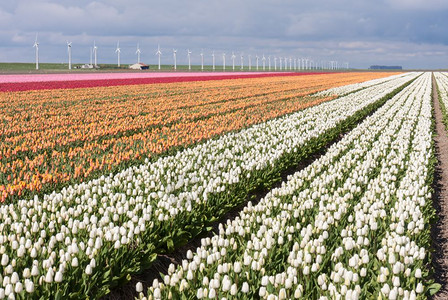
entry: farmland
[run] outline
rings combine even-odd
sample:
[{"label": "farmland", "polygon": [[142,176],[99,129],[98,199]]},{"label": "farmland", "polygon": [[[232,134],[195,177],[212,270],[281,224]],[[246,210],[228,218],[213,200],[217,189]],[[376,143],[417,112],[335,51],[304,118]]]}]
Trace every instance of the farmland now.
[{"label": "farmland", "polygon": [[60,184],[76,182],[80,178],[86,178],[92,175],[119,169],[130,161],[139,160],[166,151],[172,147],[188,145],[229,131],[236,130],[314,105],[333,98],[331,96],[309,97],[313,93],[339,85],[352,83],[384,74],[346,74],[335,76],[321,75],[305,76],[253,78],[242,81],[201,81],[173,84],[166,86],[153,85],[149,86],[141,85],[106,87],[91,89],[61,89],[50,92],[46,90],[9,93],[5,93],[0,101],[2,132],[2,143],[0,147],[0,201],[36,191],[50,191]]},{"label": "farmland", "polygon": [[[131,276],[151,267],[160,255],[169,255],[196,238],[204,236],[199,247],[187,251],[183,260],[176,265],[172,264],[161,277],[145,285],[137,284],[138,298],[167,299],[288,299],[293,298],[402,299],[423,299],[438,290],[431,268],[431,229],[436,213],[432,205],[432,185],[436,161],[433,142],[432,73],[355,73],[266,76],[143,84],[138,82],[79,88],[75,83],[71,88],[38,89],[35,82],[27,88],[0,92],[1,128],[0,161],[0,247],[2,270],[0,277],[0,298],[99,298],[130,280]],[[448,77],[446,73],[435,73],[442,109],[447,119]],[[290,175],[280,184],[282,174],[318,152],[323,155]],[[243,205],[235,219],[220,219],[231,209]],[[248,200],[259,190],[267,191],[256,204]],[[41,80],[43,88],[54,81]],[[213,224],[219,229],[210,231]]]}]

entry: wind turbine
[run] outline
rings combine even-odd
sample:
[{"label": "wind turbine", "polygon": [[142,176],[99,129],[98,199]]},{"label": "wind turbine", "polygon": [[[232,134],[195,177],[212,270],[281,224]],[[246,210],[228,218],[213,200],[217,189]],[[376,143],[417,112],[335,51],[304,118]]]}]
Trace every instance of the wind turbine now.
[{"label": "wind turbine", "polygon": [[177,50],[175,49],[173,49],[173,53],[174,65],[174,70],[177,70],[177,56],[176,58]]},{"label": "wind turbine", "polygon": [[119,40],[117,43],[117,47],[115,51],[117,53],[118,61],[118,67],[120,67],[120,55],[121,51],[119,47]]},{"label": "wind turbine", "polygon": [[248,58],[248,66],[250,72],[251,70],[251,56],[249,53]]},{"label": "wind turbine", "polygon": [[205,70],[204,69],[204,56],[203,49],[202,49],[200,54],[201,58],[201,71]]},{"label": "wind turbine", "polygon": [[259,62],[259,57],[260,56],[256,55],[256,69],[258,72]]},{"label": "wind turbine", "polygon": [[289,62],[290,72],[292,69],[292,59],[293,58],[289,57]]},{"label": "wind turbine", "polygon": [[158,45],[158,49],[156,53],[157,56],[158,54],[158,70],[162,69],[161,68],[160,61],[161,63],[161,56],[162,52],[160,50],[160,45]]},{"label": "wind turbine", "polygon": [[268,70],[271,71],[271,58],[272,57],[268,56]]},{"label": "wind turbine", "polygon": [[39,51],[38,46],[39,48],[38,38],[38,34],[36,34],[36,37],[35,42],[33,46],[35,49],[36,47],[35,53],[36,69],[37,70],[39,70]]},{"label": "wind turbine", "polygon": [[279,57],[279,69],[281,72],[282,68],[282,57]]},{"label": "wind turbine", "polygon": [[235,68],[235,59],[236,57],[233,51],[232,53],[232,57],[231,55],[232,61],[232,69],[234,72]]},{"label": "wind turbine", "polygon": [[136,55],[137,53],[137,61],[138,65],[140,63],[140,59],[141,51],[139,47],[139,42],[137,45]]},{"label": "wind turbine", "polygon": [[241,54],[241,70],[243,70],[244,66],[244,56],[242,52]]},{"label": "wind turbine", "polygon": [[294,58],[294,70],[297,70],[297,58]]},{"label": "wind turbine", "polygon": [[266,58],[264,54],[263,53],[262,59],[263,71],[265,71],[265,64]]},{"label": "wind turbine", "polygon": [[189,65],[188,69],[191,70],[191,53],[192,53],[188,48],[187,52],[188,58],[188,65]]},{"label": "wind turbine", "polygon": [[274,68],[275,72],[277,69],[277,58],[278,57],[274,56]]},{"label": "wind turbine", "polygon": [[97,52],[98,46],[97,48],[96,44],[94,40],[94,45],[93,49],[94,55],[94,65],[96,69],[97,67]]},{"label": "wind turbine", "polygon": [[213,50],[212,55],[212,70],[215,71],[215,54]]},{"label": "wind turbine", "polygon": [[72,42],[68,42],[67,40],[68,59],[68,67],[70,71],[71,67],[71,62],[72,64],[71,56],[71,52]]},{"label": "wind turbine", "polygon": [[226,55],[224,52],[222,56],[223,58],[223,71],[225,71],[225,65],[226,67],[225,60]]}]

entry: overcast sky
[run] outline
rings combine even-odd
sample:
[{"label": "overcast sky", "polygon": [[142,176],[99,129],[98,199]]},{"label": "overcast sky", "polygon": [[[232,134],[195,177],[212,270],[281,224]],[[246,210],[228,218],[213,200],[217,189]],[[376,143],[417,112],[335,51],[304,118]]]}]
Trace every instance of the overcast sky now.
[{"label": "overcast sky", "polygon": [[142,61],[153,65],[158,61],[155,52],[159,43],[162,51],[162,63],[173,64],[172,48],[178,49],[178,63],[187,63],[187,48],[192,49],[192,63],[200,64],[200,51],[204,49],[205,63],[211,63],[211,51],[216,50],[217,64],[222,62],[222,53],[226,51],[228,63],[233,50],[239,59],[240,53],[257,55],[308,57],[317,60],[336,60],[340,62],[349,62],[352,67],[365,68],[373,64],[400,65],[406,68],[448,68],[448,0],[236,0],[97,0],[6,0],[0,2],[0,62],[34,62],[33,42],[38,31],[40,62],[67,62],[66,40],[72,41],[73,63],[88,63],[90,48],[95,40],[98,47],[98,63],[114,63],[117,59],[114,51],[118,40],[120,41],[122,63],[136,63],[136,45],[140,43]]}]

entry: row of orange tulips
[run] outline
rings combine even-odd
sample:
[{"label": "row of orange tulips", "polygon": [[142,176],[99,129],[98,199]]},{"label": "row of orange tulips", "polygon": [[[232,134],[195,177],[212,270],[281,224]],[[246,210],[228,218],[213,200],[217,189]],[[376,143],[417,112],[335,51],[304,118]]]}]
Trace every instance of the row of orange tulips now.
[{"label": "row of orange tulips", "polygon": [[333,87],[392,75],[388,73],[349,73],[307,76],[277,77],[148,85],[124,86],[101,88],[3,93],[0,102],[0,121],[3,125],[0,134],[0,200],[13,199],[35,191],[49,190],[68,182],[75,182],[90,176],[115,169],[125,164],[166,151],[175,146],[185,146],[232,130],[236,130],[314,105],[332,98],[310,97],[313,93]]}]

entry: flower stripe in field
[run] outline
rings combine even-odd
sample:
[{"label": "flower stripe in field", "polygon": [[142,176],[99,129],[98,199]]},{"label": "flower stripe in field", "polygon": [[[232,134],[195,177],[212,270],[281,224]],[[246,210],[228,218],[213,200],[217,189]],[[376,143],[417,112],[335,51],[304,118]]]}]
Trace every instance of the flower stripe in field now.
[{"label": "flower stripe in field", "polygon": [[385,75],[384,73],[364,74],[355,73],[290,77],[279,77],[172,84],[166,85],[135,86],[42,92],[5,93],[0,103],[0,120],[4,125],[1,130],[0,159],[0,200],[16,199],[24,194],[28,196],[43,189],[48,191],[68,182],[78,182],[87,177],[116,170],[127,163],[163,152],[175,146],[185,146],[232,130],[236,130],[314,105],[332,98],[326,97],[306,97],[318,91],[330,87]]},{"label": "flower stripe in field", "polygon": [[78,298],[87,294],[94,298],[105,294],[110,286],[145,268],[166,245],[181,244],[184,239],[210,222],[204,216],[213,217],[235,203],[238,189],[249,189],[251,183],[266,180],[270,171],[283,165],[289,155],[301,155],[301,149],[306,149],[309,144],[323,142],[319,138],[330,132],[340,134],[345,121],[376,103],[382,102],[383,98],[416,78],[419,74],[410,74],[332,101],[250,127],[238,132],[232,132],[151,162],[128,168],[116,174],[112,174],[79,184],[72,185],[57,192],[0,206],[0,242],[3,283],[0,294],[6,293],[28,298],[51,298],[56,296]]},{"label": "flower stripe in field", "polygon": [[0,92],[9,92],[35,90],[74,89],[75,88],[87,88],[94,87],[132,85],[183,82],[218,80],[248,78],[278,77],[287,76],[301,76],[319,74],[327,74],[325,73],[307,73],[279,72],[256,72],[252,73],[244,72],[237,72],[193,73],[173,72],[159,73],[120,73],[115,73],[77,74],[53,74],[13,75],[0,75]]},{"label": "flower stripe in field", "polygon": [[[434,213],[431,203],[431,171],[433,162],[431,108],[431,75],[426,73],[396,96],[336,144],[331,147],[325,155],[305,169],[291,176],[278,188],[273,190],[254,207],[249,203],[235,220],[219,225],[219,233],[210,238],[203,239],[196,252],[187,251],[187,258],[178,266],[171,265],[160,283],[157,279],[148,290],[150,300],[183,297],[196,297],[200,299],[292,299],[426,299],[432,280],[428,275],[426,261],[431,247],[429,222]],[[138,289],[139,298],[145,298],[143,291]]]},{"label": "flower stripe in field", "polygon": [[435,72],[434,74],[439,92],[440,93],[438,93],[442,111],[443,117],[443,121],[445,125],[445,129],[446,127],[448,130],[448,77],[448,73],[444,72]]},{"label": "flower stripe in field", "polygon": [[373,86],[393,79],[396,77],[402,76],[402,73],[394,75],[388,77],[380,78],[363,82],[346,85],[336,87],[319,92],[314,95],[318,96],[330,96],[334,95],[341,96],[360,90],[364,88]]}]

